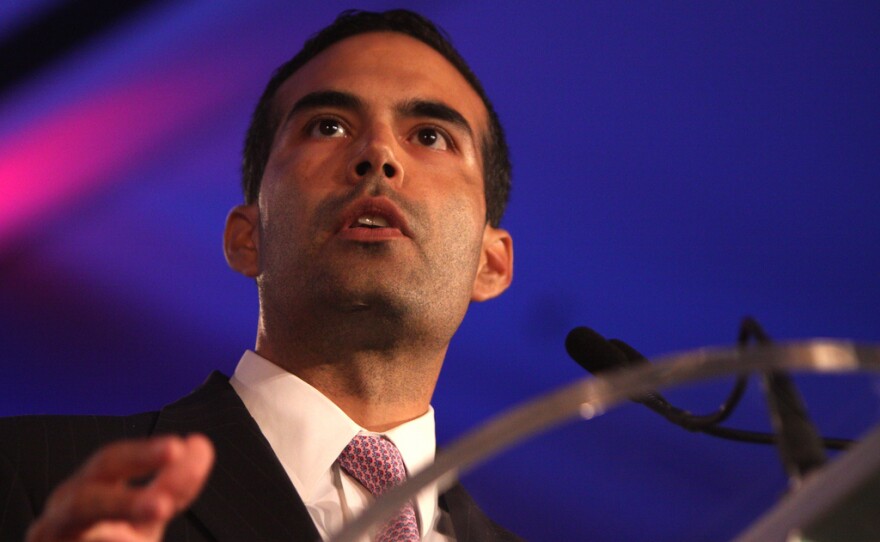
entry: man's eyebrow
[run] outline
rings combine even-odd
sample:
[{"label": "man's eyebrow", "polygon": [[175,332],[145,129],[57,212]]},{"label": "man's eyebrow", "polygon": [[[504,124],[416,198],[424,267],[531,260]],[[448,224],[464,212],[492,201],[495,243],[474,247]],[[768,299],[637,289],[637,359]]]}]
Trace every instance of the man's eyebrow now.
[{"label": "man's eyebrow", "polygon": [[402,103],[396,108],[399,115],[407,117],[424,117],[431,118],[448,122],[458,126],[467,132],[469,136],[473,137],[473,129],[463,115],[456,110],[449,106],[440,102],[428,100],[413,99]]},{"label": "man's eyebrow", "polygon": [[305,110],[327,107],[331,107],[349,110],[360,110],[364,108],[363,102],[355,95],[345,92],[330,90],[310,92],[298,100],[297,100],[290,110],[285,119],[285,123],[295,114]]}]

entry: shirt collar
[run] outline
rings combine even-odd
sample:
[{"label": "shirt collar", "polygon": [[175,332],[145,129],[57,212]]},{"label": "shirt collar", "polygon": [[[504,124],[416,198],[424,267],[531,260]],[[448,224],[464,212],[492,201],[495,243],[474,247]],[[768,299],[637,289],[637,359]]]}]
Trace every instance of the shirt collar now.
[{"label": "shirt collar", "polygon": [[[303,500],[308,502],[319,479],[328,473],[341,452],[357,433],[370,433],[350,419],[338,406],[309,384],[248,349],[243,355],[230,382],[257,423]],[[435,438],[434,411],[430,406],[426,414],[383,433],[400,451],[410,476],[432,463],[434,459],[436,443]],[[418,498],[420,516],[435,507],[437,498],[436,487],[433,492],[421,492]],[[422,517],[423,525],[430,522],[431,517]]]},{"label": "shirt collar", "polygon": [[[387,431],[384,435],[395,444],[401,453],[407,472],[410,477],[433,463],[436,449],[434,415],[433,409],[429,405],[429,410],[425,415]],[[438,495],[437,486],[433,483],[425,490],[419,492],[416,498],[416,512],[420,519],[422,537],[432,528],[437,511]]]}]

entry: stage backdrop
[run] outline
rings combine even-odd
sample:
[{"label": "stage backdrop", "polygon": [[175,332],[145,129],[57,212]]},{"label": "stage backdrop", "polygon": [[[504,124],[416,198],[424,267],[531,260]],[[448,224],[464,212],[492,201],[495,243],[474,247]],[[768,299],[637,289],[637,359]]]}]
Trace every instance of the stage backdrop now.
[{"label": "stage backdrop", "polygon": [[[741,316],[754,315],[777,340],[821,336],[880,341],[880,178],[880,4],[873,2],[413,2],[403,2],[443,25],[482,80],[507,130],[514,163],[514,190],[504,225],[516,240],[514,286],[500,299],[472,307],[450,350],[434,402],[441,442],[447,442],[504,409],[584,376],[563,350],[566,331],[580,323],[628,341],[651,356],[734,341]],[[239,202],[239,152],[250,113],[271,71],[348,3],[206,0],[135,3],[78,19],[88,2],[9,2],[0,7],[3,73],[0,111],[0,413],[126,413],[156,408],[195,387],[215,367],[229,373],[255,336],[257,308],[255,285],[226,268],[220,245],[227,210]],[[721,441],[679,430],[634,404],[592,421],[572,423],[502,455],[464,478],[490,515],[531,540],[724,540],[742,530],[785,491],[786,481],[772,448]],[[800,378],[810,410],[825,434],[855,437],[880,418],[876,378]],[[670,394],[679,405],[695,411],[714,410],[731,384],[726,380]],[[731,426],[767,429],[762,399],[754,382]],[[386,9],[402,2],[363,2],[353,7]]]}]

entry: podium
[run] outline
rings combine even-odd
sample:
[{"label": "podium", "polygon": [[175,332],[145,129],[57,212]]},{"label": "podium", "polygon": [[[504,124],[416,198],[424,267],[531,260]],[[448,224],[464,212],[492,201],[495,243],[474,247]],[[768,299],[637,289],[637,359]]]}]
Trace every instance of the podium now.
[{"label": "podium", "polygon": [[734,542],[760,542],[776,540],[790,542],[880,542],[880,425],[878,425],[854,447],[845,454],[808,478],[800,488],[785,497],[776,507],[769,511]]},{"label": "podium", "polygon": [[[835,340],[814,340],[748,348],[707,348],[659,359],[656,363],[642,365],[597,378],[586,378],[503,413],[456,441],[437,456],[434,463],[379,499],[364,513],[331,538],[331,542],[355,542],[389,517],[428,485],[436,483],[441,492],[453,485],[459,474],[485,461],[504,449],[576,417],[590,419],[631,398],[665,388],[723,376],[776,371],[835,373],[863,371],[880,372],[880,347]],[[880,428],[879,424],[853,448],[813,473],[733,542],[825,542],[880,541]]]}]

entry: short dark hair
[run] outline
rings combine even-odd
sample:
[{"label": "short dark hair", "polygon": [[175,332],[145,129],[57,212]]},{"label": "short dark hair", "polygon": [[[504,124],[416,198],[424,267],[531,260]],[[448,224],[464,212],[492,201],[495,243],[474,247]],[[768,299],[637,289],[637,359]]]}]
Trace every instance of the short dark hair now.
[{"label": "short dark hair", "polygon": [[458,52],[454,49],[447,34],[426,18],[411,11],[399,9],[379,13],[366,11],[348,10],[341,13],[333,23],[307,40],[299,53],[275,70],[254,111],[245,139],[242,169],[242,186],[246,203],[251,204],[257,201],[261,182],[273,142],[279,119],[273,112],[273,101],[278,88],[301,67],[321,52],[337,42],[356,35],[373,32],[395,32],[410,36],[426,44],[441,54],[459,71],[481,98],[488,113],[488,132],[481,144],[481,152],[484,164],[483,174],[487,221],[495,227],[499,225],[509,197],[511,172],[509,153],[503,130],[497,115],[481,84]]}]

